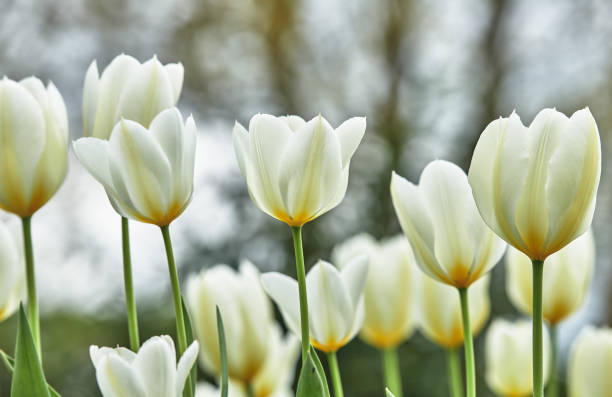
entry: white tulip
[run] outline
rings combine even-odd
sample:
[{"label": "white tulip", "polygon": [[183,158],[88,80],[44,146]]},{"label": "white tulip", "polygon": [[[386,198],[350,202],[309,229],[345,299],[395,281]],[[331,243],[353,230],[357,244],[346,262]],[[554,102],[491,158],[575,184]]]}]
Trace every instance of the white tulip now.
[{"label": "white tulip", "polygon": [[371,236],[364,233],[351,238],[333,248],[332,259],[341,269],[353,259],[360,255],[366,255],[368,259],[369,271],[364,290],[364,302],[365,314],[364,321],[360,334],[361,338],[369,344],[382,349],[393,348],[409,337],[413,333],[415,322],[415,272],[418,272],[410,246],[403,235],[391,238],[378,242]]},{"label": "white tulip", "polygon": [[[331,264],[322,260],[318,261],[308,273],[306,277],[306,286],[309,299],[309,323],[311,343],[314,347],[326,353],[334,352],[351,341],[360,329],[364,318],[364,313],[362,297],[368,271],[367,256],[361,256],[348,263],[340,272]],[[298,283],[288,276],[278,273],[267,273],[262,276],[262,283],[265,289],[279,307],[287,326],[297,335],[301,335],[301,329],[300,310],[298,296]]]},{"label": "white tulip", "polygon": [[0,166],[0,207],[8,211],[23,217],[30,216],[46,203],[56,192],[65,178],[67,167],[68,122],[66,108],[62,97],[52,82],[45,88],[39,79],[32,77],[16,82],[5,77],[0,82]]},{"label": "white tulip", "polygon": [[612,378],[609,373],[612,367],[612,329],[608,328],[597,329],[589,326],[582,330],[572,348],[569,361],[569,391],[568,395],[571,397],[612,397]]},{"label": "white tulip", "polygon": [[466,175],[458,166],[446,161],[436,160],[428,164],[422,173],[418,185],[413,184],[395,173],[392,174],[391,193],[396,213],[413,250],[418,265],[427,275],[445,283],[460,288],[466,288],[485,274],[498,262],[507,247],[486,225],[478,213]]},{"label": "white tulip", "polygon": [[[488,386],[497,394],[504,397],[524,397],[531,396],[533,389],[532,364],[532,330],[531,323],[524,320],[513,322],[497,319],[492,323],[487,332],[486,339],[486,378]],[[550,340],[546,331],[543,339],[544,379],[548,379],[550,356]]]},{"label": "white tulip", "polygon": [[[553,325],[558,323],[577,310],[582,304],[588,292],[594,266],[595,254],[595,248],[592,232],[588,231],[557,252],[551,255],[545,260],[543,284],[543,316],[549,323]],[[525,254],[511,247],[506,257],[506,267],[507,271],[506,284],[507,291],[511,301],[519,309],[529,314],[532,312],[532,276],[531,261]]]},{"label": "white tulip", "polygon": [[[448,349],[457,348],[464,344],[463,324],[462,320],[460,302],[456,288],[435,280],[425,275],[420,275],[420,296],[417,302],[420,308],[420,328],[426,337],[438,345]],[[468,301],[472,334],[477,335],[482,329],[489,317],[490,311],[489,283],[490,279],[488,274],[474,283],[468,290]]]},{"label": "white tulip", "polygon": [[132,57],[123,54],[114,58],[99,77],[96,61],[92,62],[86,73],[84,84],[83,99],[83,125],[84,135],[104,139],[109,139],[114,126],[122,119],[132,120],[148,128],[155,116],[164,110],[175,106],[182,90],[184,69],[181,63],[162,65],[155,56],[148,61],[142,64]]},{"label": "white tulip", "polygon": [[78,139],[73,145],[77,157],[94,178],[103,185],[115,209],[120,215],[137,220],[162,226],[168,225],[184,211],[192,198],[196,137],[196,127],[191,115],[184,123],[181,113],[175,108],[162,111],[154,118],[148,130],[136,122],[125,120],[118,122],[113,131],[109,140],[88,137]]},{"label": "white tulip", "polygon": [[175,348],[172,340],[168,335],[152,337],[143,344],[137,354],[122,347],[114,348],[90,346],[90,357],[96,369],[96,376],[99,387],[104,397],[182,397],[183,390],[186,380],[198,354],[198,344],[195,340],[182,355],[177,366]]},{"label": "white tulip", "polygon": [[235,153],[243,176],[246,181],[251,198],[262,211],[292,226],[301,226],[337,206],[343,200],[347,187],[350,161],[364,134],[366,126],[365,118],[358,117],[347,120],[334,130],[330,124],[320,115],[307,122],[297,116],[277,117],[261,114],[252,117],[248,131],[238,123],[235,124],[233,135]]},{"label": "white tulip", "polygon": [[188,280],[186,298],[197,337],[202,347],[200,358],[203,369],[214,374],[220,374],[220,357],[217,332],[216,307],[221,311],[226,333],[229,376],[246,383],[252,382],[261,371],[270,349],[269,342],[274,323],[271,304],[260,283],[260,274],[256,267],[248,261],[243,261],[238,272],[225,265],[219,265],[202,271]]},{"label": "white tulip", "polygon": [[574,113],[570,118],[550,108],[540,111],[529,127],[525,127],[514,112],[507,118],[501,118],[490,123],[480,137],[475,149],[469,171],[469,180],[479,210],[484,220],[499,236],[533,260],[543,261],[548,256],[559,250],[586,231],[591,223],[601,171],[601,151],[599,134],[596,123],[588,108]]},{"label": "white tulip", "polygon": [[18,308],[20,302],[25,297],[26,287],[23,258],[22,253],[22,242],[14,234],[7,224],[0,222],[0,322],[11,316]]}]

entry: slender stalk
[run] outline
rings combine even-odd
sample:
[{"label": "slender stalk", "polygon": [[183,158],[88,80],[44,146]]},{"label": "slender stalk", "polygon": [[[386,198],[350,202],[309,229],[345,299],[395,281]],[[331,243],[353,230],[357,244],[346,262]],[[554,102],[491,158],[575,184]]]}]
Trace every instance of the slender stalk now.
[{"label": "slender stalk", "polygon": [[544,262],[539,260],[532,260],[533,278],[533,382],[534,388],[533,397],[544,397],[543,378],[543,359],[542,324],[543,320],[542,303],[543,269]]},{"label": "slender stalk", "polygon": [[342,384],[336,352],[332,351],[327,354],[328,361],[330,373],[332,379],[332,383],[334,391],[334,397],[343,397],[343,391]]},{"label": "slender stalk", "polygon": [[451,348],[446,350],[449,385],[449,392],[452,397],[463,397],[461,374],[461,367],[459,359],[459,355],[457,349]]},{"label": "slender stalk", "polygon": [[294,245],[295,256],[299,291],[300,313],[301,321],[301,334],[302,356],[302,363],[305,363],[307,358],[310,347],[309,329],[308,308],[306,284],[306,280],[304,260],[302,241],[302,226],[297,227],[291,227]]},{"label": "slender stalk", "polygon": [[39,357],[42,363],[40,332],[39,315],[38,300],[36,286],[34,263],[33,247],[31,229],[31,216],[22,217],[22,225],[24,246],[26,271],[27,291],[27,313],[34,341]]},{"label": "slender stalk", "polygon": [[549,397],[557,397],[559,394],[559,378],[557,372],[558,368],[557,337],[557,326],[553,324],[550,326],[551,344],[551,357],[550,376],[549,381],[547,386],[546,395]]},{"label": "slender stalk", "polygon": [[137,352],[140,346],[137,313],[134,294],[130,247],[129,226],[129,220],[125,217],[121,217],[122,233],[123,273],[124,271],[124,285],[126,300],[126,306],[128,322],[128,327],[131,351]]},{"label": "slender stalk", "polygon": [[468,298],[468,292],[467,288],[458,288],[460,298],[462,317],[464,341],[466,376],[466,388],[468,397],[476,397],[475,382],[475,375],[474,352],[470,320]]},{"label": "slender stalk", "polygon": [[[160,226],[166,251],[174,302],[178,343],[179,349],[179,356],[183,354],[187,347],[186,329],[184,316],[183,315],[181,294],[177,270],[174,257],[172,245],[169,228],[170,225]],[[186,382],[185,387],[186,393],[192,396],[190,376],[189,376]]]},{"label": "slender stalk", "polygon": [[394,395],[396,397],[403,397],[399,361],[398,356],[396,348],[389,348],[381,351],[384,371],[385,385]]},{"label": "slender stalk", "polygon": [[246,389],[247,397],[255,397],[255,394],[253,388],[252,383],[248,383],[246,386]]}]

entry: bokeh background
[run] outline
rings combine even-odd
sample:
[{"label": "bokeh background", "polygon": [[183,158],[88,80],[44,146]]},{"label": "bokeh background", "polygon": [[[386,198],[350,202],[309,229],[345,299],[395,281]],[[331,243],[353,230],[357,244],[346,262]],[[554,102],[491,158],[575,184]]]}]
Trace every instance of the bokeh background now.
[{"label": "bokeh background", "polygon": [[[297,114],[309,119],[320,112],[335,125],[352,115],[367,115],[367,134],[352,162],[349,189],[342,205],[304,228],[307,266],[330,255],[333,245],[363,230],[379,238],[399,233],[388,190],[391,169],[415,181],[426,163],[437,158],[451,160],[467,170],[477,138],[488,122],[515,109],[527,124],[542,107],[555,107],[567,114],[588,105],[599,124],[603,147],[603,171],[594,225],[597,248],[597,266],[591,292],[583,309],[561,326],[560,341],[563,359],[576,333],[585,323],[610,324],[612,317],[611,219],[612,177],[610,173],[612,105],[612,2],[605,0],[199,0],[0,0],[0,74],[16,80],[32,75],[55,82],[68,106],[72,140],[81,136],[81,99],[84,71],[95,58],[101,69],[122,51],[143,61],[156,54],[163,63],[181,61],[185,68],[185,83],[179,106],[184,114],[193,113],[199,129],[195,194],[190,208],[171,226],[182,280],[193,272],[221,262],[236,266],[241,258],[249,258],[263,270],[281,270],[294,275],[291,236],[286,226],[258,211],[250,200],[230,146],[233,121],[247,122],[254,113]],[[42,333],[47,379],[66,397],[99,396],[88,354],[88,345],[128,345],[123,296],[120,248],[120,219],[112,210],[101,187],[88,176],[70,153],[70,172],[58,194],[34,217],[33,225],[42,317]],[[132,222],[132,248],[141,338],[174,331],[173,309],[161,236],[155,227]],[[405,390],[409,396],[447,396],[445,357],[441,350],[416,333],[400,350]],[[382,378],[378,352],[357,340],[338,353],[347,397],[381,396]],[[504,286],[504,268],[502,263],[492,271],[493,316],[518,317],[507,298]],[[16,328],[16,316],[0,324],[0,348],[12,353]],[[479,396],[491,396],[484,380],[483,337],[476,339]],[[0,368],[0,397],[9,396],[9,378],[4,368]]]}]

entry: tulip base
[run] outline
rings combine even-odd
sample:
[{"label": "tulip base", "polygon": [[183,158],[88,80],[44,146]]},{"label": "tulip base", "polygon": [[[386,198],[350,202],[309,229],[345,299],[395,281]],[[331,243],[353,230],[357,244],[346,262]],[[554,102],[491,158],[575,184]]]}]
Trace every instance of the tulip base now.
[{"label": "tulip base", "polygon": [[343,397],[343,390],[339,367],[336,352],[332,351],[327,354],[328,361],[331,378],[334,392],[334,397]]},{"label": "tulip base", "polygon": [[461,367],[458,353],[457,349],[450,348],[446,350],[447,362],[448,375],[449,387],[449,392],[452,397],[463,397],[461,375]]},{"label": "tulip base", "polygon": [[396,348],[389,348],[381,351],[384,371],[385,385],[393,394],[396,397],[403,397],[402,386],[399,362],[398,356]]},{"label": "tulip base", "polygon": [[31,229],[31,216],[22,217],[22,225],[26,271],[27,293],[27,307],[28,319],[32,333],[33,338],[39,357],[42,363],[40,334],[39,313],[34,264],[33,247]]},{"label": "tulip base", "polygon": [[130,247],[129,226],[129,220],[125,217],[121,217],[122,233],[122,249],[123,261],[124,285],[126,300],[126,305],[128,324],[128,328],[131,350],[137,352],[140,346],[139,339],[139,333],[136,307],[134,294]]},{"label": "tulip base", "polygon": [[476,397],[475,380],[475,375],[474,352],[472,335],[470,321],[468,295],[468,288],[458,288],[460,298],[463,328],[465,357],[466,379],[466,383],[467,397]]},{"label": "tulip base", "polygon": [[533,280],[533,354],[533,384],[534,388],[533,397],[544,397],[543,372],[543,309],[542,302],[543,274],[544,262],[539,260],[532,260]]}]

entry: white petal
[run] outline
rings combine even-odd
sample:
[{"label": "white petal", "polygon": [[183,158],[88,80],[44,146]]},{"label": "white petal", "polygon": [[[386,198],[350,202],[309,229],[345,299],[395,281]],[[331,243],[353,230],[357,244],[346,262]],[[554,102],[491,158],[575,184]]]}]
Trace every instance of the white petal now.
[{"label": "white petal", "polygon": [[266,273],[261,276],[261,282],[264,289],[275,302],[278,306],[288,327],[296,336],[301,337],[301,328],[298,285],[296,281],[286,275],[273,272],[275,273]]},{"label": "white petal", "polygon": [[144,380],[140,378],[137,372],[130,365],[117,355],[108,355],[100,360],[96,369],[96,375],[99,387],[104,397],[148,397],[145,392],[144,385]]},{"label": "white petal", "polygon": [[176,384],[175,386],[176,396],[182,395],[185,384],[190,371],[193,366],[198,355],[199,347],[198,342],[194,341],[185,351],[181,357],[178,364],[176,375]]},{"label": "white petal", "polygon": [[342,154],[342,161],[343,167],[346,167],[361,141],[366,129],[366,117],[354,117],[347,120],[337,127],[335,131],[340,142]]},{"label": "white petal", "polygon": [[84,81],[82,106],[83,128],[83,136],[90,136],[93,134],[93,130],[98,102],[98,98],[100,86],[99,75],[96,61],[94,60],[87,70]]},{"label": "white petal", "polygon": [[172,63],[164,65],[164,68],[167,74],[172,87],[174,99],[174,105],[177,103],[181,93],[183,85],[184,73],[184,68],[182,63]]},{"label": "white petal", "polygon": [[152,337],[143,344],[139,350],[135,360],[133,366],[144,382],[147,397],[163,397],[172,396],[175,389],[176,381],[175,352],[162,337]]},{"label": "white petal", "polygon": [[343,268],[341,272],[341,277],[344,283],[345,289],[346,287],[353,303],[353,307],[356,308],[361,299],[368,274],[368,257],[364,254],[353,259],[345,266]]},{"label": "white petal", "polygon": [[306,123],[304,119],[299,116],[295,115],[289,115],[287,116],[280,116],[279,119],[280,119],[286,123],[292,131],[296,131],[303,127],[305,123]]}]

